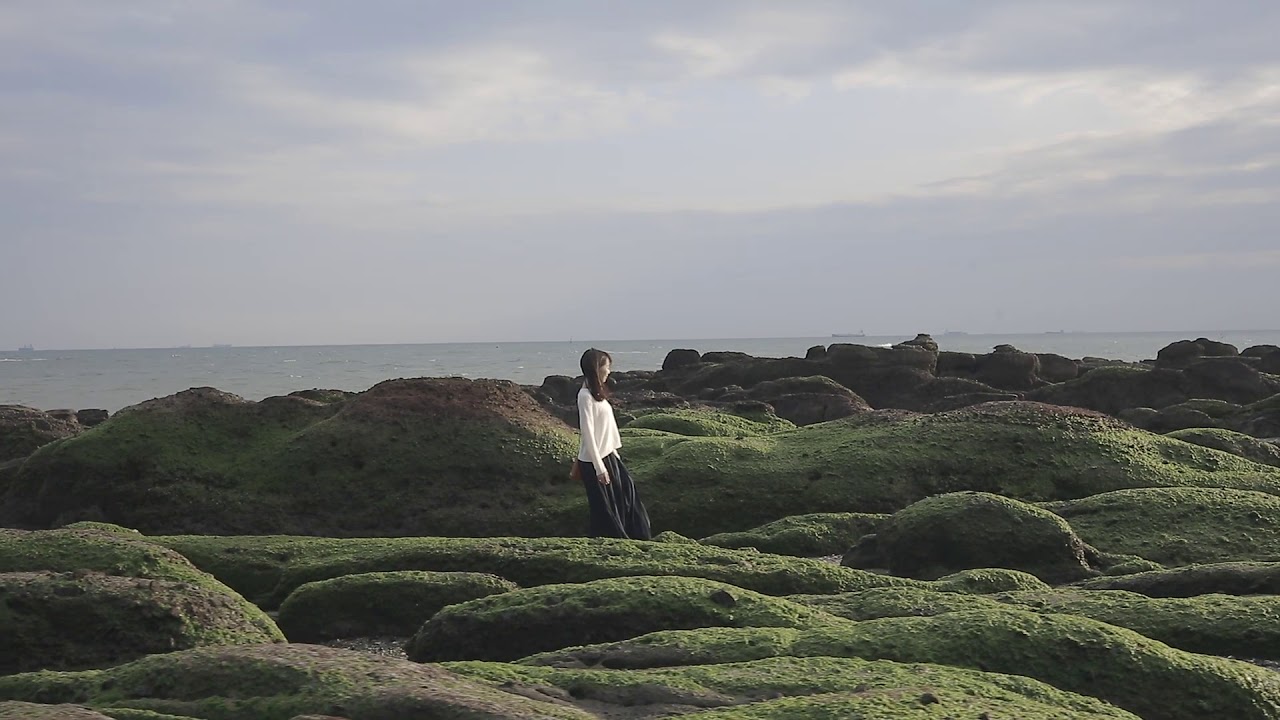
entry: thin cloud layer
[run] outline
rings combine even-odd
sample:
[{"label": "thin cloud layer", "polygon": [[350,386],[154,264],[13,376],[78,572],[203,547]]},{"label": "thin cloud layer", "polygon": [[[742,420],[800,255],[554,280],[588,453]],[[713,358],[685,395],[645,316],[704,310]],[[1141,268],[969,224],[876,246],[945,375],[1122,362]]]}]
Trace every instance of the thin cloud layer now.
[{"label": "thin cloud layer", "polygon": [[1224,328],[1273,326],[1280,170],[1280,7],[1248,2],[984,2],[972,3],[728,2],[315,2],[291,5],[245,0],[177,4],[155,0],[16,0],[0,8],[0,299],[11,311],[0,324],[0,347],[166,345],[225,339],[251,344],[822,334],[854,325],[888,333],[945,327],[979,330]]}]

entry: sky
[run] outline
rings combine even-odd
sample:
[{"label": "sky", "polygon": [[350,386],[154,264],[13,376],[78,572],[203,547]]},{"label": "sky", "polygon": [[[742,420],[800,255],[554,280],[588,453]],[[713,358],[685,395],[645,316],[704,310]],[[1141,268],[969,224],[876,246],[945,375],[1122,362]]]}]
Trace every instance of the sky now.
[{"label": "sky", "polygon": [[363,0],[6,0],[0,4],[0,348],[157,347],[220,342],[253,345],[810,336],[861,330],[867,333],[1275,329],[1280,295],[1280,3],[1239,0],[996,1],[650,0]]}]

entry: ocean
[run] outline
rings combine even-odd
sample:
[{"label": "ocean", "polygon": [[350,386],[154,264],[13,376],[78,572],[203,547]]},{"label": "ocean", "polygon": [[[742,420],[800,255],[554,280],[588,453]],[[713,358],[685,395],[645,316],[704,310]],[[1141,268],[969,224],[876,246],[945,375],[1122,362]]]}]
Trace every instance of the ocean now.
[{"label": "ocean", "polygon": [[[556,374],[576,375],[579,355],[592,345],[611,352],[616,371],[659,369],[669,349],[690,348],[702,351],[739,351],[766,357],[803,356],[810,346],[844,342],[882,346],[907,340],[915,335],[888,336],[797,338],[427,344],[276,347],[212,347],[156,349],[0,351],[0,404],[18,404],[47,410],[99,408],[113,411],[156,397],[162,397],[191,387],[210,386],[253,400],[310,388],[362,391],[386,378],[453,376],[508,379],[523,384],[540,384],[545,376]],[[933,336],[943,350],[982,353],[1006,343],[1026,351],[1058,353],[1072,358],[1091,356],[1131,361],[1154,358],[1159,349],[1176,340],[1203,337],[1233,344],[1240,349],[1259,344],[1280,344],[1280,330],[1259,331],[1193,331],[1124,333],[948,334]]]}]

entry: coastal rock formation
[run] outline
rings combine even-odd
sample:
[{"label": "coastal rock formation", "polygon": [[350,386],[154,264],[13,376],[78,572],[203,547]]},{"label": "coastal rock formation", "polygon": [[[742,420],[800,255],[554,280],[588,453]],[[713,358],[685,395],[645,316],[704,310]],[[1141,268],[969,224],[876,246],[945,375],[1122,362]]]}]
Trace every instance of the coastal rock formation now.
[{"label": "coastal rock formation", "polygon": [[0,464],[27,457],[37,449],[49,443],[78,434],[82,429],[73,416],[69,419],[56,417],[46,412],[18,405],[0,405]]},{"label": "coastal rock formation", "polygon": [[1097,574],[1089,565],[1089,550],[1063,518],[1048,511],[1001,496],[976,492],[958,492],[927,498],[893,514],[865,541],[869,547],[849,552],[844,564],[864,568],[885,568],[895,575],[930,580],[964,569],[996,567],[1025,571],[1051,583],[1069,582]]},{"label": "coastal rock formation", "polygon": [[244,598],[173,551],[136,536],[89,529],[34,531],[0,529],[0,636],[5,637],[8,651],[0,663],[0,673],[39,669],[89,667],[125,661],[147,654],[205,645],[272,642],[284,639],[274,622]]},{"label": "coastal rock formation", "polygon": [[358,573],[304,584],[292,592],[279,607],[277,622],[291,642],[316,642],[347,637],[407,636],[416,633],[424,622],[447,606],[516,589],[516,584],[493,575],[467,572],[434,572],[407,570],[395,572]]},{"label": "coastal rock formation", "polygon": [[722,583],[696,578],[670,576],[613,578],[585,583],[530,588],[453,605],[432,616],[406,646],[409,659],[424,662],[451,660],[486,660],[511,661],[536,653],[592,643],[622,640],[659,630],[711,627],[815,627],[841,622],[836,618],[818,610]]},{"label": "coastal rock formation", "polygon": [[48,527],[78,520],[107,520],[148,532],[350,534],[577,534],[581,520],[581,489],[568,481],[566,468],[578,445],[575,433],[511,382],[456,379],[389,380],[353,397],[325,402],[294,396],[271,398],[255,403],[210,388],[194,389],[122,410],[92,432],[40,450],[15,472],[0,507],[0,522],[13,526]]},{"label": "coastal rock formation", "polygon": [[1131,631],[1086,618],[1033,612],[1010,607],[991,610],[963,610],[930,617],[892,617],[814,629],[774,628],[713,628],[660,632],[625,641],[592,645],[533,656],[521,662],[556,667],[652,668],[745,662],[772,657],[846,657],[932,663],[1010,673],[1038,679],[1059,688],[1100,698],[1148,720],[1199,720],[1210,717],[1268,720],[1280,712],[1280,679],[1274,671],[1240,662],[1184,652]]}]

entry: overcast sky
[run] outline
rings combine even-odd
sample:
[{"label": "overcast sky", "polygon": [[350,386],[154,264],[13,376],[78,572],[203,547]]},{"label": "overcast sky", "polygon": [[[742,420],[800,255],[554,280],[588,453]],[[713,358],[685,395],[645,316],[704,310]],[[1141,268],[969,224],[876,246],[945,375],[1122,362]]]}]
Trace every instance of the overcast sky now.
[{"label": "overcast sky", "polygon": [[1280,326],[1280,3],[1251,0],[1070,0],[1065,2],[598,0],[363,0],[3,0],[0,17],[0,347],[98,347],[524,340],[808,336],[840,332],[1251,329]]}]

